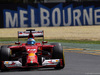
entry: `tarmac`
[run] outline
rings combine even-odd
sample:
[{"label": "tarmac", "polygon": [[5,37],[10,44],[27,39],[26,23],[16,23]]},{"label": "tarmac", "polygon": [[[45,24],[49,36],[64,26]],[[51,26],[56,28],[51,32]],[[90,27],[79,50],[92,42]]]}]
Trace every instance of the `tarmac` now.
[{"label": "tarmac", "polygon": [[73,52],[78,53],[89,54],[96,55],[100,55],[100,44],[85,44],[71,43],[62,43],[63,47],[65,52]]}]

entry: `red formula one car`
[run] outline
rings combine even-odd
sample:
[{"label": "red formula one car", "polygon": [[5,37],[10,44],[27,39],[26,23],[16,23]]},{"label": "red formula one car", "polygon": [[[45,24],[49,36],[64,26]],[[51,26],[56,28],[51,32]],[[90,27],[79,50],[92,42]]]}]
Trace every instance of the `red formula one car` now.
[{"label": "red formula one car", "polygon": [[[63,49],[60,43],[55,43],[45,44],[48,42],[44,41],[44,31],[36,31],[33,29],[28,29],[30,30],[23,31],[19,31],[18,34],[18,42],[14,43],[18,45],[13,45],[15,46],[8,45],[0,46],[0,70],[3,71],[13,68],[24,68],[39,67],[39,68],[42,67],[42,68],[45,67],[54,67],[56,69],[63,69],[65,65],[64,60],[64,56]],[[43,37],[42,45],[41,43],[36,43],[34,39],[36,37]],[[28,37],[28,41],[25,43],[20,44],[19,39],[20,38],[25,38],[23,37]]]}]

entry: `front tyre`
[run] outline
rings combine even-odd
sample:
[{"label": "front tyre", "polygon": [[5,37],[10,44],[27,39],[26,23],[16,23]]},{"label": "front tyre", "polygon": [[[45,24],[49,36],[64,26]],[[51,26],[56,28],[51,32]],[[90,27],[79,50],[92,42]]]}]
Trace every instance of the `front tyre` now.
[{"label": "front tyre", "polygon": [[2,64],[1,59],[1,45],[0,47],[0,71],[1,69]]},{"label": "front tyre", "polygon": [[9,70],[5,67],[6,66],[2,67],[3,64],[2,61],[9,61],[11,57],[11,52],[9,46],[1,46],[0,49],[0,70],[3,71],[7,71]]},{"label": "front tyre", "polygon": [[1,61],[9,61],[10,60],[11,54],[10,48],[7,48],[10,46],[1,46]]},{"label": "front tyre", "polygon": [[51,43],[51,45],[55,45],[53,49],[52,59],[62,59],[62,65],[61,67],[60,63],[54,68],[57,69],[63,69],[65,66],[65,62],[64,55],[63,48],[60,43]]}]

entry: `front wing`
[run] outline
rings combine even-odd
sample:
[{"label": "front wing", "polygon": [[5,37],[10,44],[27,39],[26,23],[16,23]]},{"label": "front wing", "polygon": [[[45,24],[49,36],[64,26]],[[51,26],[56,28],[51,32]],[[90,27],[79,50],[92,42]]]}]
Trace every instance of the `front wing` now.
[{"label": "front wing", "polygon": [[22,63],[19,61],[5,61],[3,62],[5,67],[10,68],[15,68],[19,67],[23,68],[27,67],[25,68],[30,67],[55,67],[60,64],[62,67],[62,59],[47,59],[49,60],[44,60],[42,63],[42,65],[32,66],[27,66],[29,65],[23,66],[22,67]]}]

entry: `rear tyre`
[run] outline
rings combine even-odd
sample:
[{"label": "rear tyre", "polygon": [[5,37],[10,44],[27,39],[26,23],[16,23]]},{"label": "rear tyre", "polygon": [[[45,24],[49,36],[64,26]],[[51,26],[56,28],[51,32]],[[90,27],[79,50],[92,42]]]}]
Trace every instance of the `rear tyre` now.
[{"label": "rear tyre", "polygon": [[65,67],[65,63],[64,56],[63,48],[60,43],[51,43],[51,45],[55,45],[53,49],[52,59],[62,59],[62,65],[61,67],[60,63],[54,68],[57,69],[63,69]]}]

